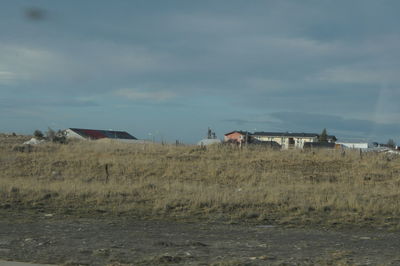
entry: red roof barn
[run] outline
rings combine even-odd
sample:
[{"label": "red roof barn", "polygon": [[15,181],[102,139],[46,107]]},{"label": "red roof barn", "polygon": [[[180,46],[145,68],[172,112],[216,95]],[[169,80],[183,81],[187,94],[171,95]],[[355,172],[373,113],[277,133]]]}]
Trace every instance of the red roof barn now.
[{"label": "red roof barn", "polygon": [[89,139],[93,140],[105,138],[115,139],[130,140],[136,140],[137,138],[124,131],[101,130],[88,129],[70,128],[65,131],[67,132],[66,133],[68,138],[74,138]]}]

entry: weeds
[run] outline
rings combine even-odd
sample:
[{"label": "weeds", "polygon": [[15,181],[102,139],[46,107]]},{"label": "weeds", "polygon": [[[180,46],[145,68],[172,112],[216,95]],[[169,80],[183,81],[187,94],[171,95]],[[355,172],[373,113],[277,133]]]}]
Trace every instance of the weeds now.
[{"label": "weeds", "polygon": [[15,152],[9,142],[2,142],[0,153],[0,196],[3,206],[16,206],[54,208],[60,211],[66,209],[80,211],[102,210],[113,213],[136,213],[149,217],[186,217],[211,219],[218,217],[234,221],[251,220],[260,222],[266,220],[284,224],[298,223],[303,224],[369,224],[378,226],[398,224],[400,217],[399,199],[400,173],[400,157],[389,158],[384,154],[365,154],[361,157],[358,151],[344,153],[334,150],[307,151],[297,150],[280,151],[261,148],[251,148],[239,150],[233,147],[217,146],[201,149],[197,147],[149,144],[129,144],[110,141],[90,141],[72,142],[67,145],[49,143],[36,146],[29,152]]}]

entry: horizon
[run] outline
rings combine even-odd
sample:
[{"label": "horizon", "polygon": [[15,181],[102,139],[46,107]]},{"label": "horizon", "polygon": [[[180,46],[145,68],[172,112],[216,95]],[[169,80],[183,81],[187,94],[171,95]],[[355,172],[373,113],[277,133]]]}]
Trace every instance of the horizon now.
[{"label": "horizon", "polygon": [[329,134],[343,140],[386,143],[390,139],[400,143],[400,79],[398,75],[400,71],[400,18],[396,12],[400,7],[400,2],[393,0],[377,1],[277,1],[205,1],[197,2],[177,1],[121,1],[114,3],[106,1],[79,1],[57,2],[46,0],[34,1],[17,0],[4,3],[0,12],[0,131],[28,135],[37,130],[76,128],[108,129],[125,131],[140,139],[146,139],[150,136],[170,142],[196,143],[206,136],[208,126],[220,137],[233,130],[283,132],[321,132],[325,127]]},{"label": "horizon", "polygon": [[[151,141],[155,143],[165,143],[174,144],[177,140],[181,144],[190,145],[194,145],[197,143],[191,143],[183,142],[177,139],[173,141],[168,141],[164,139],[162,135],[154,135],[150,133],[144,138],[139,138],[131,133],[125,130],[101,129],[90,129],[86,128],[84,130],[108,131],[113,132],[118,132],[127,133],[135,138],[139,140]],[[337,136],[329,134],[328,131],[328,136],[334,136],[337,140],[334,142],[341,143],[366,143],[371,144],[375,143],[380,144],[386,144],[390,141],[395,141],[389,138],[387,142],[381,142],[373,140],[368,140],[359,138],[355,139],[349,138],[337,138]],[[314,134],[320,136],[322,133],[308,132],[295,132],[288,131],[284,132],[272,132],[272,133],[279,133],[300,134]],[[26,134],[19,134],[15,132],[0,132],[0,134],[12,135],[31,136],[35,137],[35,132]],[[234,132],[238,132],[242,130],[233,130],[222,135],[222,137],[216,136],[216,139],[223,141],[226,134]],[[45,136],[49,130],[55,132],[59,130],[53,130],[52,128],[48,128],[48,130],[44,131],[37,129],[34,131],[38,131]],[[271,132],[259,131],[255,132],[247,132],[251,135],[257,133],[271,133]],[[208,139],[208,136],[204,136],[200,141]],[[58,129],[63,130],[72,129],[71,127],[66,129]],[[394,145],[397,145],[396,141]],[[79,129],[75,128],[73,129]],[[84,128],[79,128],[80,129]]]}]

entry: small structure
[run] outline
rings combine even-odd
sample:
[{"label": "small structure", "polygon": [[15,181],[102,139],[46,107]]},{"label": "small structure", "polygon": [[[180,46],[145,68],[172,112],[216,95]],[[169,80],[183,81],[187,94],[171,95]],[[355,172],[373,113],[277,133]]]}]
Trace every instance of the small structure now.
[{"label": "small structure", "polygon": [[217,139],[216,135],[217,134],[210,129],[212,128],[208,128],[207,137],[206,139],[203,139],[198,142],[197,145],[202,146],[206,146],[216,144],[220,144],[221,142],[221,140]]},{"label": "small structure", "polygon": [[124,131],[101,130],[89,129],[71,128],[69,128],[65,130],[66,137],[69,138],[84,139],[95,140],[107,138],[109,139],[120,140],[131,141],[136,140],[138,139]]},{"label": "small structure", "polygon": [[221,140],[217,139],[202,139],[204,140],[200,140],[197,144],[197,145],[202,146],[206,146],[216,144],[221,144]]},{"label": "small structure", "polygon": [[337,145],[339,145],[344,148],[357,149],[368,149],[369,147],[368,143],[358,143],[342,142],[336,142]]}]

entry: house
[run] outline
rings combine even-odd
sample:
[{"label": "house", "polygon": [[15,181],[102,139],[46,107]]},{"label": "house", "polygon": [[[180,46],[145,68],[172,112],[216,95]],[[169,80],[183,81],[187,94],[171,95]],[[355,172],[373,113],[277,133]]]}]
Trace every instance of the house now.
[{"label": "house", "polygon": [[294,147],[299,148],[303,148],[305,142],[318,142],[318,139],[319,135],[314,133],[293,133],[285,132],[287,133],[281,132],[255,132],[252,137],[260,141],[275,141],[285,149]]},{"label": "house", "polygon": [[73,128],[69,128],[65,130],[66,137],[69,138],[85,139],[94,140],[103,139],[105,138],[117,140],[132,141],[136,140],[138,139],[124,131],[103,130],[87,129]]},{"label": "house", "polygon": [[[302,133],[280,132],[256,132],[252,134],[252,138],[256,139],[260,141],[273,141],[281,145],[283,149],[294,148],[303,148],[305,143],[314,143],[319,142],[320,135],[315,133]],[[328,134],[327,139],[327,143],[333,143],[336,141],[336,137]]]},{"label": "house", "polygon": [[242,143],[246,142],[247,139],[252,135],[250,132],[244,131],[238,131],[236,130],[225,134],[224,137],[224,142],[229,142]]}]

